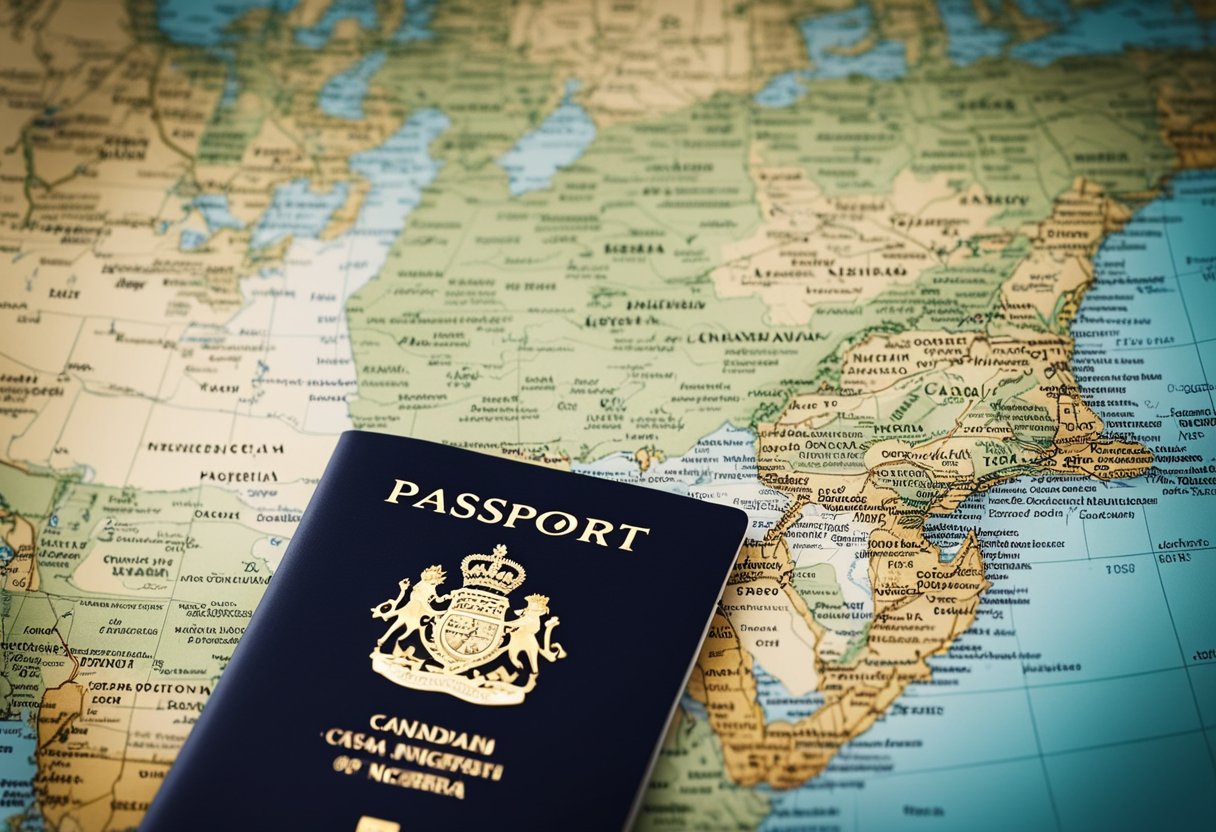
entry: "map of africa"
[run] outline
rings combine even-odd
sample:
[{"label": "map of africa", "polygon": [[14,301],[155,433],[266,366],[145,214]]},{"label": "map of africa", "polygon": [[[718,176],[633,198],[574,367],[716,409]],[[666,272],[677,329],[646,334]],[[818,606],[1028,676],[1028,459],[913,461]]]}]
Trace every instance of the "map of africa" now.
[{"label": "map of africa", "polygon": [[[30,0],[0,10],[0,561],[4,657],[0,673],[0,815],[12,831],[135,829],[218,678],[282,555],[341,430],[357,428],[410,435],[740,506],[753,523],[645,795],[638,830],[1216,829],[1216,411],[1209,371],[1216,361],[1216,3],[1070,0],[535,0],[513,3],[418,0]],[[334,554],[333,581],[358,581],[357,552]],[[679,574],[653,583],[679,592]]]}]

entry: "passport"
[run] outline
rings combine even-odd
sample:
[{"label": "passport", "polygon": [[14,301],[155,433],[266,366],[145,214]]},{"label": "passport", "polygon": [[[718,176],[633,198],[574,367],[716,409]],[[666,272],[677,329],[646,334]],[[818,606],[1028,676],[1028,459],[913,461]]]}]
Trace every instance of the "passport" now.
[{"label": "passport", "polygon": [[297,530],[228,666],[146,816],[143,830],[281,829],[392,832],[443,829],[622,829],[629,825],[748,525],[739,509],[409,438],[354,431],[343,434]]}]

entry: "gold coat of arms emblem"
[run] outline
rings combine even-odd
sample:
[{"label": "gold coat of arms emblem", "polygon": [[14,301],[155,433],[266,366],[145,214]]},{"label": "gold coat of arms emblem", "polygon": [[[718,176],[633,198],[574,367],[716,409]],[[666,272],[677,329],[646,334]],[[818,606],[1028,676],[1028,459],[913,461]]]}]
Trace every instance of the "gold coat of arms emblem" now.
[{"label": "gold coat of arms emblem", "polygon": [[440,591],[447,575],[440,564],[425,568],[413,588],[408,578],[400,580],[398,595],[371,609],[372,617],[389,623],[370,656],[373,670],[393,682],[408,688],[446,693],[471,703],[485,705],[518,705],[535,686],[542,658],[552,663],[566,656],[566,650],[552,638],[560,619],[549,615],[549,597],[537,594],[527,595],[524,608],[514,610],[515,618],[507,620],[511,609],[510,594],[523,584],[527,574],[520,564],[508,558],[506,545],[496,545],[490,555],[470,554],[461,563],[463,585],[445,595]]}]

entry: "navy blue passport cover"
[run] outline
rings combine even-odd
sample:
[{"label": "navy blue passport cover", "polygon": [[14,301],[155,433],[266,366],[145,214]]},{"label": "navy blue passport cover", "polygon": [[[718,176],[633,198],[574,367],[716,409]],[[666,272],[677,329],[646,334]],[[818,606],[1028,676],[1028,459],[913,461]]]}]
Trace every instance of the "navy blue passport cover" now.
[{"label": "navy blue passport cover", "polygon": [[748,517],[737,509],[407,438],[352,431],[343,435],[285,556],[234,655],[140,828],[157,832],[234,829],[412,832],[416,830],[621,829],[629,823],[746,529]]}]

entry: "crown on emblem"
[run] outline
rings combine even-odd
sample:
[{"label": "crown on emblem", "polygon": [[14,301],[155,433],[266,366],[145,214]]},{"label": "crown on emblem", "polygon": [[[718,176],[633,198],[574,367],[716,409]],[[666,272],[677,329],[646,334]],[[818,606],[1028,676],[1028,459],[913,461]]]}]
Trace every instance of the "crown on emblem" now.
[{"label": "crown on emblem", "polygon": [[529,608],[545,612],[548,611],[549,596],[538,594],[533,594],[525,597],[527,603]]},{"label": "crown on emblem", "polygon": [[461,566],[465,586],[475,586],[496,591],[506,596],[524,582],[526,573],[523,567],[514,561],[506,558],[507,548],[501,544],[494,547],[492,555],[472,554],[463,559]]}]

